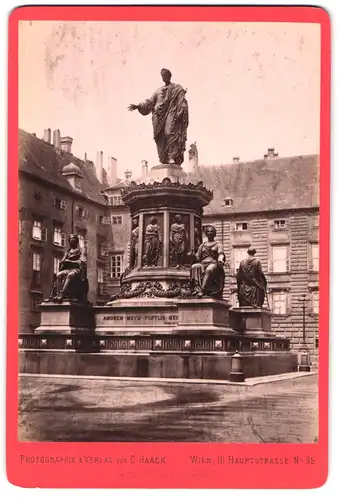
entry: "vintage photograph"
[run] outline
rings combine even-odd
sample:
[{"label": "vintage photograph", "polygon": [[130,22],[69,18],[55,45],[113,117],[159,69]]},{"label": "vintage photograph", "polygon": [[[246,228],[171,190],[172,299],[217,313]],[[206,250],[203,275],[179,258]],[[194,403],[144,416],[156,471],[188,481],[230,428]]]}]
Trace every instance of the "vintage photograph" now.
[{"label": "vintage photograph", "polygon": [[320,24],[291,22],[224,22],[20,21],[19,30],[19,402],[18,440],[28,442],[216,442],[239,443],[318,443],[319,188],[320,146]]}]

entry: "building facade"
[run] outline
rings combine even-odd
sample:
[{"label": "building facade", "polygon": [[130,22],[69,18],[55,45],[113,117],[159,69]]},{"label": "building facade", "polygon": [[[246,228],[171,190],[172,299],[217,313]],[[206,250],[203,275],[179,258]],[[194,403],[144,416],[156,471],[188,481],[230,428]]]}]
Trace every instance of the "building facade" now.
[{"label": "building facade", "polygon": [[43,140],[20,130],[19,181],[19,291],[20,331],[31,332],[39,325],[40,317],[38,306],[42,299],[49,296],[56,273],[70,234],[74,233],[78,234],[81,246],[87,247],[89,294],[88,299],[93,302],[104,301],[106,297],[105,280],[108,258],[107,248],[110,227],[105,219],[107,202],[101,193],[105,186],[98,181],[93,163],[86,160],[82,161],[72,156],[69,141],[65,150],[61,144],[52,144],[48,135]]},{"label": "building facade", "polygon": [[[184,178],[184,182],[202,181],[206,187],[213,190],[213,200],[204,212],[204,224],[212,224],[216,227],[218,240],[222,243],[227,261],[227,270],[224,298],[236,306],[236,270],[251,244],[255,247],[268,281],[268,293],[265,305],[271,308],[273,315],[272,325],[276,333],[290,337],[293,347],[299,347],[303,334],[303,306],[305,305],[305,332],[308,345],[315,354],[318,346],[319,283],[319,156],[315,155],[281,158],[270,148],[262,159],[251,162],[240,162],[237,156],[231,164],[216,166],[201,166],[193,157],[191,170]],[[38,304],[49,295],[57,268],[69,235],[74,232],[79,235],[81,244],[88,248],[89,301],[101,304],[112,294],[118,293],[121,274],[128,267],[131,224],[129,209],[123,203],[120,192],[130,180],[130,172],[126,172],[124,182],[117,178],[115,158],[109,157],[107,168],[103,168],[103,153],[99,152],[95,163],[74,157],[71,152],[72,138],[60,138],[58,130],[53,133],[53,145],[47,130],[42,140],[20,130],[19,235],[20,269],[20,330],[30,332],[39,324]],[[148,172],[148,162],[142,161],[142,171],[145,176]]]}]

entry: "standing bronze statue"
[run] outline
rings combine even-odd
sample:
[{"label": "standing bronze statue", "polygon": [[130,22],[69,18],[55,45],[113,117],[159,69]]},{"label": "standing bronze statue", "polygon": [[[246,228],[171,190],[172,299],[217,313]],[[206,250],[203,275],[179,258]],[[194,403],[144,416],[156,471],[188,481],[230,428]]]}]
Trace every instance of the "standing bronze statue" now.
[{"label": "standing bronze statue", "polygon": [[132,223],[131,241],[130,260],[130,269],[134,269],[137,265],[138,260],[138,256],[139,234],[139,229],[138,225],[139,223],[138,218],[133,218]]},{"label": "standing bronze statue", "polygon": [[181,165],[184,160],[184,154],[187,137],[187,129],[189,120],[188,113],[188,104],[186,98],[186,90],[180,85],[171,82],[171,72],[167,69],[161,69],[161,76],[165,85],[154,92],[150,98],[138,104],[132,104],[127,108],[131,111],[137,110],[143,115],[147,115],[152,112],[153,133],[158,153],[159,159],[162,164],[174,164]]},{"label": "standing bronze statue", "polygon": [[87,301],[88,286],[87,273],[87,258],[85,248],[81,248],[79,244],[79,237],[75,234],[71,234],[69,238],[69,245],[65,252],[63,257],[60,262],[59,269],[54,283],[49,301],[61,302],[65,299],[73,299],[83,302]]},{"label": "standing bronze statue", "polygon": [[187,254],[187,243],[188,237],[186,229],[184,224],[180,215],[176,215],[173,223],[170,228],[170,254],[171,264],[176,263],[176,267],[179,268],[183,267],[185,258]]},{"label": "standing bronze statue", "polygon": [[237,289],[239,306],[243,306],[262,307],[264,302],[266,291],[267,281],[262,269],[260,261],[255,257],[256,251],[254,248],[250,247],[247,252],[249,257],[241,261],[237,274]]},{"label": "standing bronze statue", "polygon": [[151,217],[150,222],[146,227],[145,236],[145,244],[143,258],[143,263],[144,267],[153,267],[157,266],[158,262],[161,252],[161,241],[160,228],[157,222],[156,217]]},{"label": "standing bronze statue", "polygon": [[193,295],[198,297],[207,296],[222,299],[223,293],[225,274],[224,269],[225,259],[225,255],[219,243],[215,241],[216,231],[215,227],[209,224],[206,228],[205,233],[207,237],[207,241],[202,243],[199,247],[196,254],[192,256],[196,262],[192,264],[190,274],[191,286],[193,291]]}]

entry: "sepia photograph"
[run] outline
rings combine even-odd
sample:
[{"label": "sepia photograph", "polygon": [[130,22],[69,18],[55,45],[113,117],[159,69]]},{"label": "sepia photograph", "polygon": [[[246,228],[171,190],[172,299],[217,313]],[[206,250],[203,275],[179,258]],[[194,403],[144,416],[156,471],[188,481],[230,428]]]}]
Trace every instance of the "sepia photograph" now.
[{"label": "sepia photograph", "polygon": [[58,21],[22,20],[18,24],[19,207],[19,318],[18,349],[19,363],[18,440],[22,442],[105,442],[276,443],[313,444],[318,442],[319,298],[319,243],[321,24],[308,22]]}]

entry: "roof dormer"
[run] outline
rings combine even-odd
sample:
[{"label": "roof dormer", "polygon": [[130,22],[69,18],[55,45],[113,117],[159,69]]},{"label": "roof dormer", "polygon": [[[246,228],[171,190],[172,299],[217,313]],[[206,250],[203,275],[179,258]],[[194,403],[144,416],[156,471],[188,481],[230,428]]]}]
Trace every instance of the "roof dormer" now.
[{"label": "roof dormer", "polygon": [[67,179],[70,184],[74,189],[81,190],[81,179],[84,177],[82,173],[80,168],[72,162],[67,165],[63,167],[61,172],[63,176]]}]

